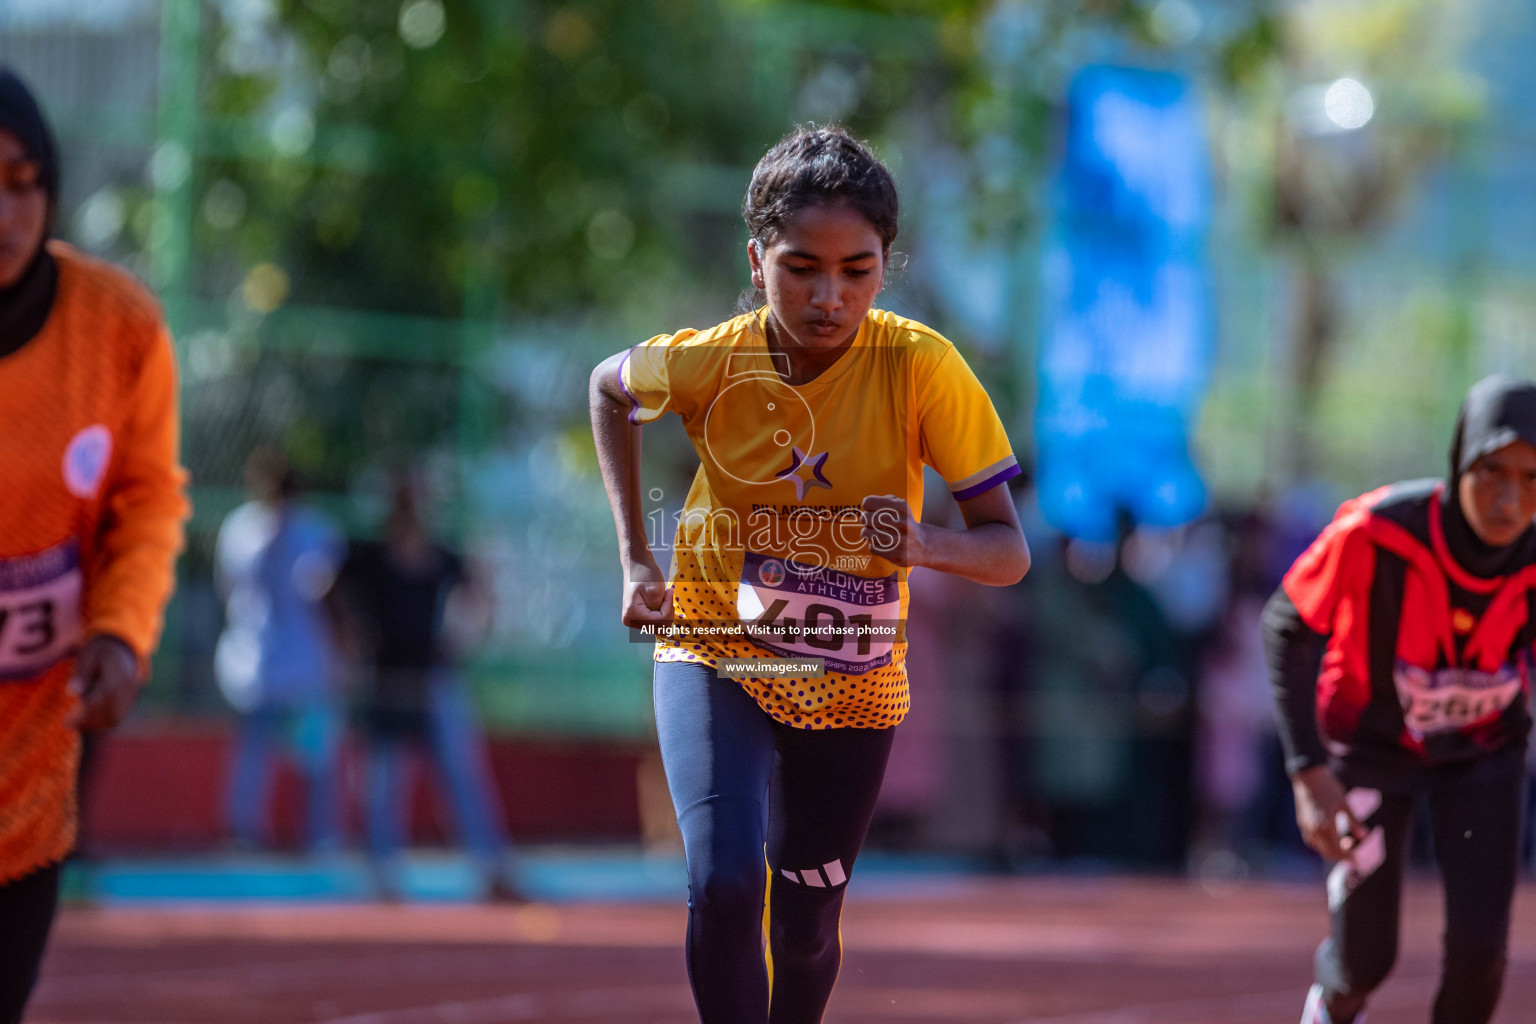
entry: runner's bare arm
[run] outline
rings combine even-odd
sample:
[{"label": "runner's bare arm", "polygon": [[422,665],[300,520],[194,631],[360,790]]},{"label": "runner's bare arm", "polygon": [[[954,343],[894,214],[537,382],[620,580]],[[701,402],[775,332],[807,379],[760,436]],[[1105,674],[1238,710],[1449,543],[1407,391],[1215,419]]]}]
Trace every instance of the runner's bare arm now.
[{"label": "runner's bare arm", "polygon": [[1327,859],[1340,860],[1347,858],[1358,843],[1365,838],[1366,830],[1349,808],[1344,785],[1325,763],[1313,766],[1291,775],[1298,827],[1306,844]]},{"label": "runner's bare arm", "polygon": [[649,547],[640,504],[640,460],[642,427],[629,421],[632,404],[618,376],[626,353],[620,352],[604,360],[594,370],[589,381],[589,404],[596,454],[616,526],[620,558],[625,573],[621,616],[626,625],[635,626],[671,618],[671,591]]},{"label": "runner's bare arm", "polygon": [[120,638],[107,634],[95,634],[87,639],[77,655],[69,683],[69,692],[79,699],[67,714],[65,723],[72,728],[91,730],[111,728],[121,722],[132,707],[138,694],[140,674],[138,657],[131,647]]},{"label": "runner's bare arm", "polygon": [[863,500],[864,535],[876,554],[907,567],[923,566],[990,585],[1008,586],[1021,580],[1031,565],[1031,556],[1007,485],[1000,485],[958,503],[966,525],[964,530],[953,530],[916,521],[906,501],[893,495],[871,496]]}]

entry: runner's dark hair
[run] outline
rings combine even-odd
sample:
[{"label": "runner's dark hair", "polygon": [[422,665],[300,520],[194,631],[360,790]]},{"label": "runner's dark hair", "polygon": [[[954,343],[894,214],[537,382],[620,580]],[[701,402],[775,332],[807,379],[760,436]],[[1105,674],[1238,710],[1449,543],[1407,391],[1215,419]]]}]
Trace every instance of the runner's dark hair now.
[{"label": "runner's dark hair", "polygon": [[[764,247],[772,244],[789,221],[804,208],[815,205],[846,205],[863,215],[879,236],[886,256],[898,232],[899,201],[893,176],[867,145],[854,138],[844,127],[836,124],[810,125],[797,128],[771,147],[756,165],[743,204],[743,216],[754,244]],[[741,295],[740,308],[745,313],[762,306],[766,297],[758,289],[749,289]]]}]

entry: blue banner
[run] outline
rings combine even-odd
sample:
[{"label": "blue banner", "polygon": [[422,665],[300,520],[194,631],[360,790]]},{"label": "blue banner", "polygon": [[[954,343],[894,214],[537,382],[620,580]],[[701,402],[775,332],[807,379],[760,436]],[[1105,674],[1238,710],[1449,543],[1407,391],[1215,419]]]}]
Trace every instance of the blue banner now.
[{"label": "blue banner", "polygon": [[1204,247],[1212,202],[1211,176],[1199,97],[1183,78],[1174,74],[1094,65],[1078,72],[1069,93],[1065,142],[1054,188],[1054,221],[1045,246],[1036,422],[1040,498],[1047,520],[1070,535],[1096,541],[1114,541],[1121,515],[1149,525],[1176,526],[1195,518],[1205,507],[1206,489],[1189,455],[1188,430],[1206,391],[1213,355],[1212,303]]}]

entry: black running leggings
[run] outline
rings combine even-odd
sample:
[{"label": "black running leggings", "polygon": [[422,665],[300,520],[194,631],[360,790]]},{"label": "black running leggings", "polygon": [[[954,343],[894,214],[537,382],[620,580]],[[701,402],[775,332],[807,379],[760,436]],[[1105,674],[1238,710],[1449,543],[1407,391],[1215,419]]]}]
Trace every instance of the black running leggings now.
[{"label": "black running leggings", "polygon": [[52,864],[4,885],[0,885],[0,1024],[18,1024],[37,977],[38,970],[58,901],[60,865]]},{"label": "black running leggings", "polygon": [[[684,840],[689,880],[688,971],[702,1024],[818,1024],[837,978],[841,958],[839,918],[847,881],[871,819],[892,742],[893,729],[802,730],[779,724],[764,713],[736,681],[716,678],[715,670],[695,663],[657,664],[654,691],[658,735],[668,783]],[[764,954],[765,887],[768,913],[767,960]]]},{"label": "black running leggings", "polygon": [[[1435,771],[1421,790],[1427,795],[1436,857],[1445,887],[1445,925],[1441,980],[1431,1019],[1434,1024],[1486,1024],[1494,1014],[1503,981],[1512,902],[1516,884],[1525,780],[1525,750],[1518,744],[1463,766]],[[1369,876],[1349,878],[1347,866],[1337,865],[1330,879],[1331,935],[1317,950],[1316,970],[1331,1017],[1337,1024],[1351,1022],[1391,970],[1397,954],[1402,876],[1415,798],[1413,794],[1382,793],[1380,806],[1363,824],[1384,829],[1386,858]]]}]

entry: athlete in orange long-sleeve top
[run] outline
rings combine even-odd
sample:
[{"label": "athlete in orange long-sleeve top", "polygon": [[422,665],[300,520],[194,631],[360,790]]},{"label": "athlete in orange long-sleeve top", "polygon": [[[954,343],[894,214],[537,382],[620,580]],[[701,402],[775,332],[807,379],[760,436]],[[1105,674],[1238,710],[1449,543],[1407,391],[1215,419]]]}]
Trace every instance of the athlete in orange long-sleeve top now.
[{"label": "athlete in orange long-sleeve top", "polygon": [[56,904],[60,863],[75,839],[79,730],[115,726],[131,705],[158,637],[188,508],[177,458],[177,391],[172,346],[153,298],[126,274],[48,238],[59,187],[56,149],[36,103],[18,77],[0,69],[0,1024],[18,1021],[33,983]]}]

